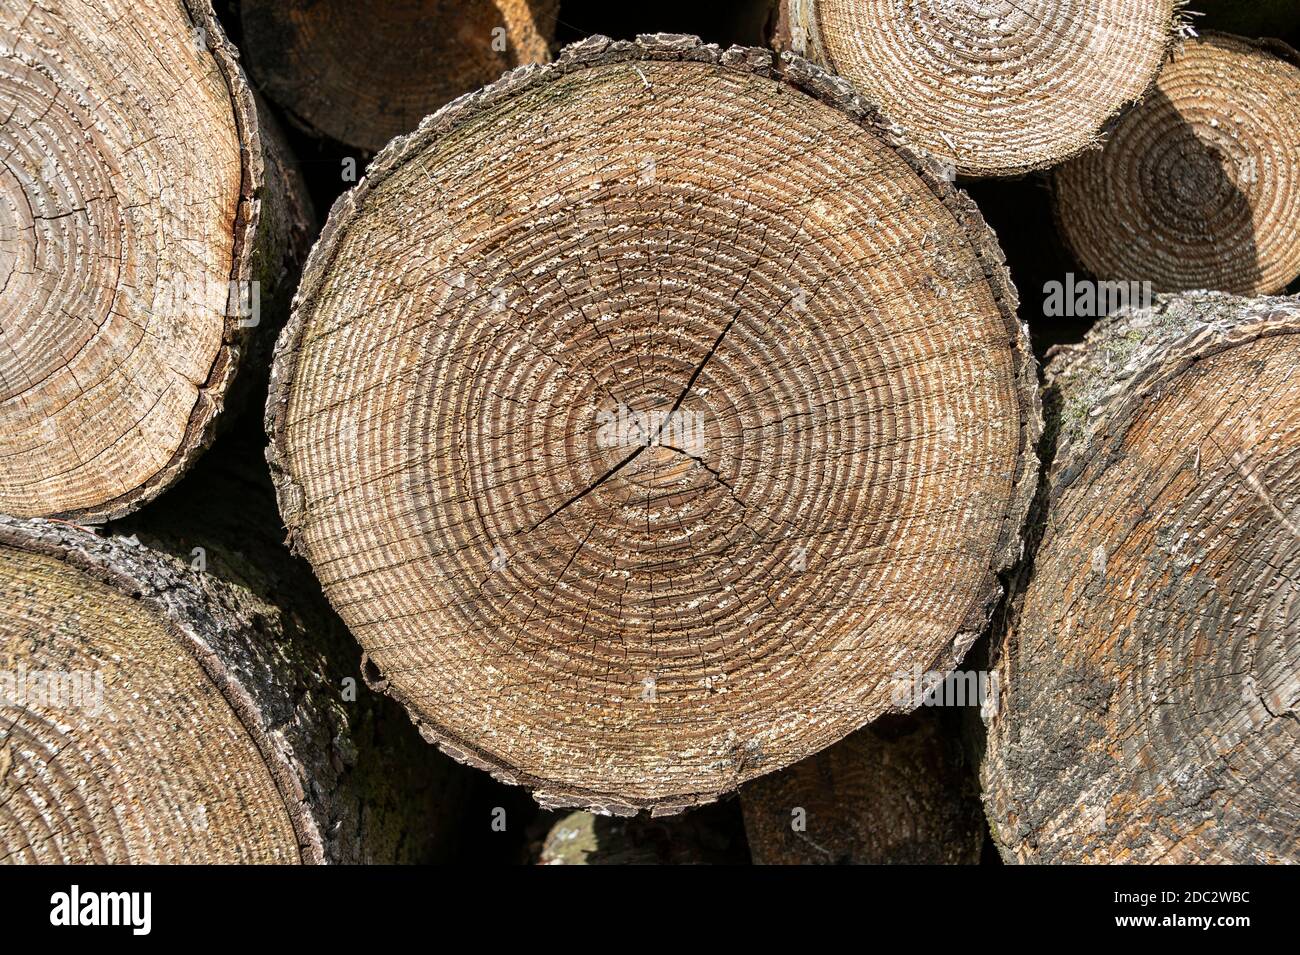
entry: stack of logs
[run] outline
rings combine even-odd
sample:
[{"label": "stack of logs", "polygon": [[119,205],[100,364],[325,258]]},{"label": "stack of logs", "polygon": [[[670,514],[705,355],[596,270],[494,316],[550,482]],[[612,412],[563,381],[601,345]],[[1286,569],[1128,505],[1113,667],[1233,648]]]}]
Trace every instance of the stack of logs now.
[{"label": "stack of logs", "polygon": [[[555,43],[567,25],[560,0],[239,0],[215,12],[211,0],[19,0],[0,9],[0,644],[0,861],[414,862],[467,858],[468,830],[497,823],[466,810],[483,774],[526,789],[548,811],[531,853],[541,863],[1300,862],[1300,484],[1288,477],[1300,463],[1300,300],[1284,294],[1300,273],[1300,56],[1273,36],[1300,30],[1293,3],[1207,2],[1195,19],[1176,0],[1033,0],[988,15],[969,4],[810,0],[739,3],[738,23],[767,23],[766,47],[713,45],[678,32]],[[1049,187],[1057,241],[1099,317],[1083,340],[1036,353],[1044,290],[1014,284],[1003,248],[965,187],[998,176]],[[359,182],[319,159],[321,143],[369,162]],[[339,196],[321,225],[312,205]]]}]

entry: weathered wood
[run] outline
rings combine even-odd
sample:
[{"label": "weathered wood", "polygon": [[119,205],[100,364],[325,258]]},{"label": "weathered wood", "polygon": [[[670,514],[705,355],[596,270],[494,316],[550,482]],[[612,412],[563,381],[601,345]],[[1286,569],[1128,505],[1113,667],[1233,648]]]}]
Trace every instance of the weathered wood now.
[{"label": "weathered wood", "polygon": [[[0,768],[0,862],[404,862],[437,860],[455,844],[465,772],[426,746],[396,706],[360,685],[355,644],[325,603],[309,571],[277,547],[270,482],[224,466],[208,458],[184,484],[105,538],[64,522],[0,518]],[[36,688],[50,679],[90,679],[84,694],[52,696]]]},{"label": "weathered wood", "polygon": [[1153,82],[1178,27],[1177,0],[1036,0],[1026,3],[901,3],[896,0],[781,0],[774,35],[775,48],[799,53],[845,77],[899,127],[909,142],[970,177],[1015,175],[1049,167],[1098,144],[1104,128],[1126,107],[1141,98]]},{"label": "weathered wood", "polygon": [[793,767],[747,784],[740,792],[752,859],[757,864],[972,864],[979,862],[986,832],[975,771],[960,744],[954,714],[924,708],[906,716],[886,717]]},{"label": "weathered wood", "polygon": [[1280,291],[1300,275],[1300,136],[1300,56],[1277,41],[1259,42],[1208,32],[1183,44],[1160,76],[1151,96],[1119,122],[1104,148],[1063,166],[1055,175],[1056,210],[1061,234],[1085,267],[1104,280],[1151,283],[1156,292],[1210,289],[1243,294],[1266,294]]},{"label": "weathered wood", "polygon": [[490,82],[512,67],[548,61],[555,32],[559,0],[241,0],[240,7],[248,69],[261,90],[307,130],[365,150],[376,151],[396,135],[411,132],[425,116],[457,97]]},{"label": "weathered wood", "polygon": [[997,667],[1002,704],[990,724],[982,778],[993,835],[1005,859],[1028,862],[1300,862],[1300,637],[1300,594],[1294,581],[1300,553],[1300,487],[1293,477],[1300,457],[1300,302],[1285,298],[1249,300],[1213,293],[1160,297],[1152,308],[1121,313],[1096,327],[1084,344],[1058,354],[1048,369],[1047,419],[1057,445],[1037,522],[1040,541],[1001,641]]},{"label": "weathered wood", "polygon": [[1033,365],[999,248],[971,202],[923,161],[901,151],[847,85],[798,58],[662,35],[615,43],[600,37],[569,47],[555,64],[521,70],[431,118],[377,156],[363,184],[337,202],[313,255],[277,354],[268,409],[269,455],[292,544],[311,561],[329,596],[366,651],[375,683],[404,703],[427,737],[453,756],[532,789],[545,805],[672,813],[809,755],[893,708],[891,682],[899,668],[951,669],[982,629],[1001,588],[996,574],[1014,561],[1036,473],[1037,397]]},{"label": "weathered wood", "polygon": [[283,318],[307,243],[310,213],[301,185],[277,151],[273,132],[262,120],[208,0],[160,0],[33,3],[19,0],[0,5],[0,106],[0,338],[0,513],[99,520],[130,512],[172,484],[211,441],[240,369],[267,329]]}]

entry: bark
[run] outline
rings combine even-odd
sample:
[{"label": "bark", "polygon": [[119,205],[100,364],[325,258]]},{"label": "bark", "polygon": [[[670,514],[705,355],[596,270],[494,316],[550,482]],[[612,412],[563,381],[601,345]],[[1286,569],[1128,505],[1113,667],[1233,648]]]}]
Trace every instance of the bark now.
[{"label": "bark", "polygon": [[734,818],[724,803],[665,818],[619,818],[583,812],[567,813],[552,825],[538,854],[538,865],[744,865],[750,862],[737,812]]},{"label": "bark", "polygon": [[241,0],[240,10],[249,69],[260,89],[310,133],[374,152],[396,136],[412,131],[427,114],[519,65],[548,62],[556,28],[557,0],[270,0]]},{"label": "bark", "polygon": [[758,864],[978,864],[986,832],[974,770],[957,741],[960,735],[954,716],[928,708],[903,717],[887,717],[791,768],[747,784],[741,795],[752,858]]},{"label": "bark", "polygon": [[[309,238],[310,210],[299,180],[280,154],[274,132],[263,122],[208,0],[58,2],[5,4],[0,11],[0,46],[11,52],[0,67],[0,111],[5,117],[5,167],[0,172],[0,316],[7,346],[0,358],[0,513],[99,521],[131,512],[175,482],[210,443],[240,374],[247,381],[250,354],[263,353],[286,309]],[[258,315],[250,314],[254,283],[260,296]]]},{"label": "bark", "polygon": [[781,0],[772,41],[778,50],[799,53],[846,78],[902,131],[911,144],[969,177],[1011,176],[1047,168],[1096,146],[1108,124],[1150,88],[1180,23],[1177,0],[1049,0],[1026,6],[1006,4],[1000,12],[972,4],[911,4],[885,0]]},{"label": "bark", "polygon": [[1150,283],[1157,292],[1210,289],[1249,295],[1279,292],[1300,275],[1300,144],[1293,132],[1300,123],[1300,55],[1278,41],[1255,41],[1208,32],[1183,44],[1163,71],[1149,98],[1119,122],[1104,148],[1063,166],[1055,175],[1056,212],[1061,234],[1083,266],[1103,280]]},{"label": "bark", "polygon": [[1300,736],[1297,732],[1300,597],[1293,583],[1300,495],[1292,475],[1300,430],[1300,402],[1293,373],[1300,350],[1300,303],[1287,298],[1249,300],[1213,293],[1160,297],[1150,309],[1133,309],[1103,321],[1081,345],[1058,353],[1048,370],[1047,417],[1057,447],[1035,523],[1038,543],[998,647],[1001,708],[991,721],[981,781],[994,837],[1005,860],[1029,862],[1300,862]]},{"label": "bark", "polygon": [[[207,459],[183,485],[105,538],[69,523],[0,518],[0,770],[0,860],[14,862],[183,862],[376,863],[438,861],[454,846],[456,810],[466,783],[464,771],[424,745],[394,704],[360,686],[355,645],[325,603],[309,572],[276,546],[269,482]],[[53,697],[16,689],[19,674],[99,674],[99,694]]]},{"label": "bark", "polygon": [[998,573],[1014,562],[1036,472],[1037,398],[1033,365],[999,248],[972,203],[923,160],[895,148],[888,132],[846,85],[797,57],[705,46],[693,37],[658,35],[621,43],[598,37],[570,47],[553,65],[523,69],[440,112],[376,157],[364,183],[335,204],[278,347],[268,408],[269,455],[288,532],[364,649],[377,685],[404,703],[426,737],[457,758],[532,789],[543,805],[667,813],[705,801],[817,751],[898,705],[890,694],[897,671],[952,669],[982,629],[1000,592]]}]

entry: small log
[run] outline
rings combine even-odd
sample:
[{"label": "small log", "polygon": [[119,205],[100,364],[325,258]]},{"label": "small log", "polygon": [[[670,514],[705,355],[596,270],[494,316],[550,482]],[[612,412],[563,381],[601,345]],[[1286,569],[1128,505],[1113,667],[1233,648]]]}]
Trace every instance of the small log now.
[{"label": "small log", "polygon": [[815,752],[889,710],[897,671],[952,669],[984,626],[1000,591],[997,573],[1015,560],[1036,472],[1037,397],[1033,363],[998,246],[972,203],[924,161],[903,152],[846,85],[800,59],[662,34],[622,43],[598,37],[570,47],[554,65],[517,71],[474,97],[448,107],[378,155],[364,183],[336,203],[279,344],[268,408],[269,454],[289,535],[362,645],[377,684],[405,704],[425,735],[455,757],[534,790],[545,806],[668,813],[704,801]]},{"label": "small log", "polygon": [[97,522],[133,511],[178,479],[212,440],[224,406],[238,400],[236,375],[258,348],[269,358],[270,329],[283,319],[307,244],[311,212],[300,183],[258,110],[208,0],[145,0],[127,5],[56,0],[0,5],[0,113],[5,119],[0,151],[0,335],[0,512]]},{"label": "small log", "polygon": [[1140,99],[1155,79],[1178,24],[1176,0],[1035,0],[1029,3],[901,3],[896,0],[780,0],[774,36],[775,48],[799,53],[845,77],[903,131],[910,143],[951,165],[959,175],[973,177],[1009,176],[1047,168],[1096,145],[1106,125],[1130,104]]},{"label": "small log", "polygon": [[1211,292],[1159,298],[1151,309],[1122,312],[1097,326],[1083,345],[1058,353],[1048,370],[1047,417],[1058,443],[1040,514],[1041,542],[999,647],[1001,706],[990,724],[982,778],[993,835],[1005,860],[1027,862],[1300,862],[1300,625],[1300,585],[1295,584],[1300,536],[1300,486],[1293,477],[1300,458],[1300,302],[1285,298],[1248,300]]},{"label": "small log", "polygon": [[375,152],[396,135],[411,132],[425,116],[458,96],[486,84],[513,67],[549,61],[559,4],[556,0],[240,0],[240,12],[249,71],[263,93],[286,110],[290,117],[312,134],[329,137],[350,146]]},{"label": "small log", "polygon": [[269,481],[210,466],[210,458],[186,482],[107,538],[64,522],[0,518],[0,861],[96,863],[422,862],[442,860],[457,840],[456,810],[466,785],[465,772],[423,744],[396,705],[360,686],[355,645],[325,603],[309,571],[278,548]]},{"label": "small log", "polygon": [[1120,121],[1105,146],[1062,167],[1055,175],[1056,210],[1061,234],[1085,268],[1106,281],[1150,282],[1156,292],[1208,289],[1252,295],[1277,293],[1300,275],[1300,139],[1293,132],[1300,127],[1300,55],[1278,41],[1253,41],[1222,34],[1209,33],[1185,43],[1162,73],[1150,98]]},{"label": "small log", "polygon": [[759,864],[978,864],[987,832],[974,770],[958,740],[957,720],[932,708],[904,716],[886,717],[797,765],[747,784],[740,794],[753,862]]}]

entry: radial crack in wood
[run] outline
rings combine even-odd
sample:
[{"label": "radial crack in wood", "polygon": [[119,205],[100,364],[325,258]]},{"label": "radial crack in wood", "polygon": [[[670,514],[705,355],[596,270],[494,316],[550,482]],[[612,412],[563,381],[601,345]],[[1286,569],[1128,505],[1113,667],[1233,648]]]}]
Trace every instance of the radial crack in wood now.
[{"label": "radial crack in wood", "polygon": [[1057,356],[1050,366],[1046,416],[1058,448],[1034,523],[1041,538],[1003,638],[997,667],[1002,703],[991,723],[982,774],[987,812],[1003,857],[1023,862],[1299,862],[1300,850],[1300,590],[1295,581],[1300,559],[1300,399],[1300,302],[1285,298],[1246,300],[1213,292],[1159,298],[1152,308],[1121,313],[1092,330],[1086,342]]},{"label": "radial crack in wood", "polygon": [[150,500],[181,475],[210,440],[239,368],[265,337],[256,331],[273,325],[277,301],[286,309],[298,262],[305,255],[308,207],[295,176],[282,162],[207,0],[97,0],[91,2],[13,0],[0,7],[0,409],[0,513],[96,520],[119,516]]},{"label": "radial crack in wood", "polygon": [[1156,292],[1210,289],[1243,294],[1278,293],[1300,275],[1300,120],[1300,55],[1278,41],[1258,42],[1208,32],[1184,44],[1161,75],[1150,97],[1120,121],[1103,149],[1065,164],[1055,175],[1056,212],[1061,234],[1082,264],[1103,280],[1150,283]]},{"label": "radial crack in wood", "polygon": [[707,800],[822,748],[889,710],[896,672],[952,668],[987,621],[1001,570],[1014,563],[1036,473],[1037,397],[1033,364],[999,249],[973,204],[922,161],[901,151],[849,87],[801,59],[663,35],[616,43],[600,37],[570,47],[554,65],[523,69],[441,112],[378,156],[365,182],[338,202],[310,261],[291,322],[279,342],[268,411],[269,451],[286,526],[368,655],[378,685],[404,702],[426,735],[452,755],[533,789],[543,804],[664,813]]},{"label": "radial crack in wood", "polygon": [[974,177],[1015,175],[1049,167],[1097,144],[1106,125],[1127,106],[1141,98],[1154,80],[1177,28],[1177,0],[834,0],[781,0],[773,39],[777,48],[802,54],[847,78],[902,130],[911,144],[950,164],[958,174]]}]

